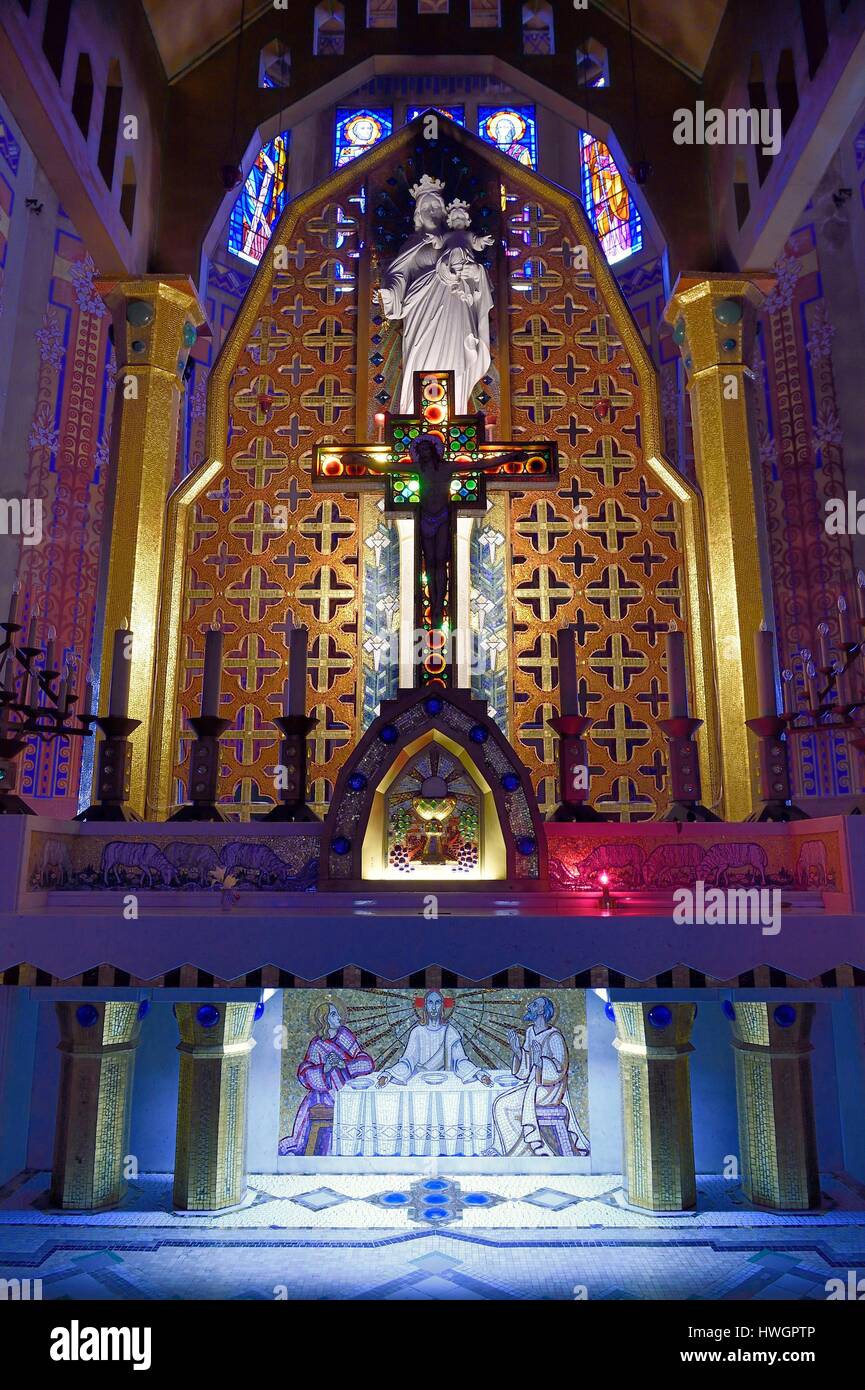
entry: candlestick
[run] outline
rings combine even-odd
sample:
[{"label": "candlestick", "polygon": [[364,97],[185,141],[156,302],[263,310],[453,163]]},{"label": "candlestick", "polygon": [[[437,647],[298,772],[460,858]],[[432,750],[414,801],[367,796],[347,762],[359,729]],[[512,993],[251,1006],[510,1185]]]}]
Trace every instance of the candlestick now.
[{"label": "candlestick", "polygon": [[865,571],[860,569],[857,573],[856,602],[857,602],[857,616],[861,622],[865,622]]},{"label": "candlestick", "polygon": [[579,712],[578,693],[576,669],[576,640],[574,626],[569,626],[558,630],[557,637],[559,677],[559,694],[560,714],[565,717],[577,716]]},{"label": "candlestick", "polygon": [[794,674],[790,668],[785,668],[782,672],[782,685],[783,707],[785,715],[795,717],[797,713],[797,703]]},{"label": "candlestick", "polygon": [[672,628],[665,635],[668,686],[669,718],[689,718],[684,640],[684,633]]},{"label": "candlestick", "polygon": [[84,720],[88,719],[92,715],[93,705],[93,694],[95,682],[95,674],[91,666],[88,670],[86,678],[84,698],[80,717]]},{"label": "candlestick", "polygon": [[38,617],[38,606],[35,606],[32,612],[28,628],[27,641],[26,645],[31,648],[36,648],[38,645],[37,635]]},{"label": "candlestick", "polygon": [[[804,665],[807,687],[809,708],[812,712],[818,710],[820,706],[819,693],[816,677],[816,667],[814,663],[810,658],[810,652],[807,652],[808,658]],[[807,653],[803,651],[803,659]]]},{"label": "candlestick", "polygon": [[124,625],[114,633],[109,695],[109,716],[113,718],[127,718],[131,670],[131,659],[127,655],[127,639],[131,639],[133,634],[128,627],[128,620],[124,619]]},{"label": "candlestick", "polygon": [[851,646],[858,640],[854,629],[853,622],[845,596],[841,594],[836,601],[839,615],[840,641],[843,646]]},{"label": "candlestick", "polygon": [[302,627],[293,627],[289,635],[289,662],[287,692],[284,698],[284,713],[288,716],[303,716],[306,712],[307,682],[307,652],[308,628]]},{"label": "candlestick", "polygon": [[758,711],[760,715],[777,713],[777,700],[775,684],[775,650],[774,635],[771,631],[760,629],[754,633],[754,643],[757,681]]},{"label": "candlestick", "polygon": [[48,630],[48,638],[45,657],[44,672],[54,671],[55,667],[56,653],[56,629],[51,625]]},{"label": "candlestick", "polygon": [[65,664],[63,674],[57,692],[57,709],[62,719],[65,712],[68,686],[69,682],[70,672],[69,664]]},{"label": "candlestick", "polygon": [[374,416],[374,422],[376,426],[377,442],[384,443],[384,432],[386,417],[383,412],[376,412]]},{"label": "candlestick", "polygon": [[827,673],[831,670],[833,665],[829,637],[829,624],[824,621],[819,624],[817,629],[819,650],[819,665],[820,669],[823,673]]},{"label": "candlestick", "polygon": [[16,625],[18,604],[21,587],[20,579],[16,576],[13,582],[10,595],[10,600],[6,623],[7,627],[12,627]]},{"label": "candlestick", "polygon": [[205,637],[204,668],[200,712],[202,718],[218,717],[221,694],[222,663],[223,651],[223,633],[220,628],[212,626],[208,630]]}]

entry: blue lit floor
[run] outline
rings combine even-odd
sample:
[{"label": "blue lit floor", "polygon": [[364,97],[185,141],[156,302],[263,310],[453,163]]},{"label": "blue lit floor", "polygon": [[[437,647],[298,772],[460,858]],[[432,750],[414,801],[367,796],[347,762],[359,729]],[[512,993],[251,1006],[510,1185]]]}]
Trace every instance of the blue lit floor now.
[{"label": "blue lit floor", "polygon": [[[656,1219],[626,1210],[616,1177],[549,1177],[546,1184],[526,1178],[480,1178],[437,1185],[441,1179],[395,1179],[323,1175],[252,1178],[249,1201],[239,1210],[216,1219],[173,1215],[170,1209],[170,1184],[163,1175],[148,1175],[133,1186],[123,1210],[96,1216],[56,1215],[45,1210],[45,1176],[37,1173],[8,1185],[0,1194],[0,1278],[41,1279],[44,1299],[434,1299],[666,1299],[825,1300],[827,1280],[865,1274],[865,1201],[859,1185],[828,1174],[823,1180],[824,1210],[816,1215],[774,1216],[749,1210],[736,1186],[713,1177],[701,1178],[697,1215]],[[445,1198],[430,1205],[446,1212],[429,1224],[426,1197]],[[381,1201],[390,1192],[408,1199],[392,1205]],[[472,1194],[486,1194],[490,1202],[467,1202]]]}]

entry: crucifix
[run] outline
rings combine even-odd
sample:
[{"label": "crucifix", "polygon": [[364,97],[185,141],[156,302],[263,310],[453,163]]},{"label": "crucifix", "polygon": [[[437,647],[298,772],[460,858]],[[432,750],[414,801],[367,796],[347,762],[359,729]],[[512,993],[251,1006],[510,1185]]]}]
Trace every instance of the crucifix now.
[{"label": "crucifix", "polygon": [[411,415],[386,414],[385,441],[376,444],[316,445],[313,460],[313,487],[345,493],[381,487],[383,473],[386,492],[386,514],[408,522],[413,531],[412,602],[403,602],[401,621],[401,665],[405,639],[412,644],[415,685],[469,685],[466,656],[470,648],[468,633],[459,629],[468,626],[467,594],[459,593],[458,575],[468,567],[458,561],[459,518],[487,511],[487,487],[518,491],[555,486],[559,479],[557,448],[555,442],[501,443],[487,440],[484,414],[458,415],[453,413],[454,381],[452,372],[423,371],[414,373],[415,412]]}]

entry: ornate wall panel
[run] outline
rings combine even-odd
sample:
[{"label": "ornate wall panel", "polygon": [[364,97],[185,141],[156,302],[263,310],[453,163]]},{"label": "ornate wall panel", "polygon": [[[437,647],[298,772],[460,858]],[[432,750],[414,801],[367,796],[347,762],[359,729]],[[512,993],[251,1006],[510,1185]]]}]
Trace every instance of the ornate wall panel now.
[{"label": "ornate wall panel", "polygon": [[[782,665],[802,648],[815,649],[817,625],[826,618],[835,630],[836,600],[840,592],[854,605],[855,572],[850,536],[827,534],[824,524],[826,499],[847,496],[847,484],[832,362],[832,329],[823,292],[815,224],[809,216],[793,234],[775,268],[779,281],[765,306],[755,349],[754,371],[760,384],[758,434],[765,489],[776,626]],[[851,753],[846,736],[828,732],[794,738],[794,782],[799,795],[838,795],[858,790],[858,771],[851,767]]]},{"label": "ornate wall panel", "polygon": [[688,632],[685,556],[679,503],[648,464],[644,446],[644,400],[631,355],[613,321],[624,319],[623,309],[608,302],[590,270],[580,270],[573,251],[588,238],[577,216],[508,185],[508,212],[511,414],[514,435],[557,439],[562,477],[557,493],[517,495],[511,500],[513,715],[518,746],[530,769],[544,810],[555,806],[555,742],[547,721],[558,709],[557,628],[576,623],[585,704],[594,721],[590,734],[593,801],[601,809],[625,820],[647,818],[663,803],[666,751],[655,721],[666,713],[666,675],[662,668],[663,634],[671,621]]},{"label": "ornate wall panel", "polygon": [[[187,747],[186,720],[198,710],[205,630],[214,621],[226,630],[223,712],[234,723],[223,739],[222,799],[244,815],[275,799],[273,777],[277,751],[271,719],[278,714],[286,669],[289,622],[310,628],[311,709],[319,721],[312,738],[311,776],[317,810],[324,807],[344,756],[356,738],[358,726],[358,595],[360,556],[358,499],[314,495],[308,483],[313,442],[354,439],[358,225],[350,205],[324,194],[287,233],[287,269],[274,269],[272,257],[265,257],[237,320],[232,349],[239,352],[229,386],[224,465],[194,504],[188,540],[180,651],[181,733],[177,778],[183,777]],[[261,305],[254,307],[262,275],[269,285]],[[293,221],[289,208],[282,226]]]}]

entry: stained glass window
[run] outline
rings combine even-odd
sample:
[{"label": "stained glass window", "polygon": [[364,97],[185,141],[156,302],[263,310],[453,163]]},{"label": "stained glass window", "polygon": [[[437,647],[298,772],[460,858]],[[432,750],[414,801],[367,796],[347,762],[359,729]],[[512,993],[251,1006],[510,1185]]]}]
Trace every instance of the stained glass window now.
[{"label": "stained glass window", "polygon": [[537,163],[537,149],[535,108],[531,106],[507,107],[479,106],[478,111],[478,132],[481,138],[528,167],[535,168]]},{"label": "stained glass window", "polygon": [[286,184],[289,132],[285,131],[263,146],[235,202],[230,217],[228,239],[229,250],[244,260],[254,265],[258,264],[286,202],[287,188]]},{"label": "stained glass window", "polygon": [[427,106],[412,106],[408,108],[406,117],[407,123],[427,110],[431,110],[444,115],[460,126],[465,126],[465,105],[451,105],[447,106],[435,105]]},{"label": "stained glass window", "polygon": [[608,262],[613,264],[640,250],[642,246],[641,219],[636,205],[606,144],[584,131],[580,133],[581,145],[581,165],[584,207],[600,240]]},{"label": "stained glass window", "polygon": [[336,108],[335,165],[339,167],[364,154],[382,139],[391,135],[393,130],[393,114],[391,108]]}]

